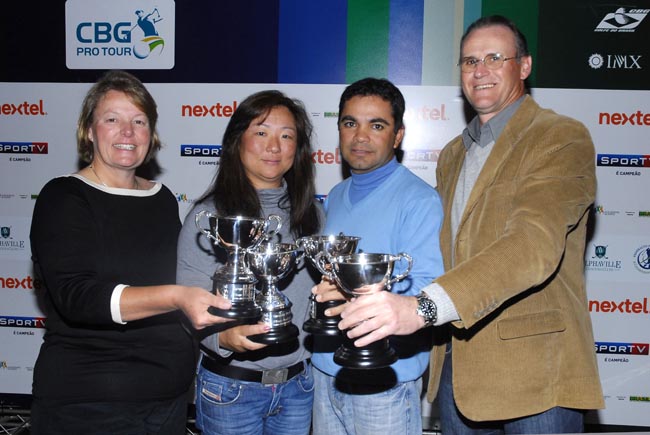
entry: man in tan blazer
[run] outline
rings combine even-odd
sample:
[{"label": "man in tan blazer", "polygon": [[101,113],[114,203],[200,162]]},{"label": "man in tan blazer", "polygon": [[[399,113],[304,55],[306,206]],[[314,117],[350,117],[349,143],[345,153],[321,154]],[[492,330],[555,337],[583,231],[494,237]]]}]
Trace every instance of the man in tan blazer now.
[{"label": "man in tan blazer", "polygon": [[584,253],[588,212],[595,196],[594,148],[589,133],[580,122],[539,107],[525,91],[524,82],[531,72],[532,62],[524,36],[511,21],[498,15],[479,19],[468,28],[461,40],[460,68],[463,93],[477,114],[462,134],[450,142],[440,154],[437,170],[437,187],[443,202],[445,216],[441,233],[441,245],[446,272],[416,297],[400,296],[386,292],[357,299],[346,305],[339,327],[344,330],[357,324],[348,334],[359,347],[386,336],[407,334],[432,324],[440,342],[431,354],[428,399],[433,400],[438,394],[443,434],[468,433],[474,429],[496,430],[507,433],[543,433],[582,432],[584,410],[604,407],[594,349],[594,342],[584,281]]}]

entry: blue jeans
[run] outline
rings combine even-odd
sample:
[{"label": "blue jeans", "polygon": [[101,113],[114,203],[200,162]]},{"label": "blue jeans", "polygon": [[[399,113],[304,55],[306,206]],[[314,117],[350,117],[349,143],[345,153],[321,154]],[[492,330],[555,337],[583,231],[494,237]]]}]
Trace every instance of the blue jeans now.
[{"label": "blue jeans", "polygon": [[196,402],[196,423],[204,435],[250,435],[254,434],[267,435],[277,434],[298,435],[309,435],[311,420],[311,412],[313,401],[314,381],[310,364],[305,364],[305,370],[291,379],[283,383],[267,385],[256,382],[241,381],[214,374],[199,364],[197,379]]},{"label": "blue jeans", "polygon": [[336,379],[314,368],[315,392],[313,419],[313,435],[370,435],[385,434],[422,435],[421,399],[422,379],[403,383],[399,383],[385,391],[370,394],[364,393],[344,392],[337,388]]},{"label": "blue jeans", "polygon": [[509,420],[482,422],[474,422],[464,417],[455,405],[452,385],[452,366],[451,351],[447,348],[438,395],[438,399],[442,432],[446,435],[531,434],[583,433],[584,427],[583,422],[584,416],[583,411],[559,407],[555,407],[539,414]]}]

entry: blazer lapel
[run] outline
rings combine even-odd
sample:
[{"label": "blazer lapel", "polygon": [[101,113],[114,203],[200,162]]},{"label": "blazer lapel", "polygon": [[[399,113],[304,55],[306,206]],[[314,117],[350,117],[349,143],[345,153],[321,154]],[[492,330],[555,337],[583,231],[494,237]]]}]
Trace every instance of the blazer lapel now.
[{"label": "blazer lapel", "polygon": [[[509,155],[517,145],[523,135],[522,133],[527,129],[539,107],[530,96],[527,96],[513,116],[508,122],[494,145],[492,150],[481,171],[471,192],[459,224],[458,232],[460,233],[462,229],[472,212],[474,208],[484,195],[486,191],[494,182],[504,164],[506,164]],[[458,174],[455,175],[457,180]]]}]

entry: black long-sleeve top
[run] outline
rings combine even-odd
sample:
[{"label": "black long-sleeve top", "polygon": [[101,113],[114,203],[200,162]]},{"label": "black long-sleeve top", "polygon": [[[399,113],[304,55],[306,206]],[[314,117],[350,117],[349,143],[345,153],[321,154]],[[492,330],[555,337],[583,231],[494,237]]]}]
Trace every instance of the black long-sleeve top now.
[{"label": "black long-sleeve top", "polygon": [[136,286],[173,284],[175,280],[177,238],[180,228],[177,202],[169,190],[160,184],[147,191],[103,187],[73,176],[52,179],[42,190],[35,205],[30,236],[35,269],[45,282],[46,332],[34,371],[33,396],[66,403],[94,401],[127,401],[162,400],[175,397],[187,391],[192,380],[195,365],[193,340],[181,324],[181,313],[174,312],[124,324],[115,323],[111,315],[110,300],[115,287],[120,284]]}]

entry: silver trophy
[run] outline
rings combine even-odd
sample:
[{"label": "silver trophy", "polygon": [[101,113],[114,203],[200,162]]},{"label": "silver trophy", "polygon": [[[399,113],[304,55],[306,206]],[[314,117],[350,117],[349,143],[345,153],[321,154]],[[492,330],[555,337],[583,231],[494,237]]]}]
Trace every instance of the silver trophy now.
[{"label": "silver trophy", "polygon": [[[334,280],[347,295],[354,297],[361,297],[384,290],[389,290],[392,284],[405,278],[410,272],[413,262],[412,257],[404,252],[397,255],[370,253],[358,253],[330,258],[331,270],[327,276]],[[371,369],[389,366],[397,360],[397,355],[390,345],[388,338],[380,340],[363,347],[354,347],[353,340],[343,333],[343,343],[335,353],[334,360],[339,365],[350,368]],[[408,264],[405,272],[391,278],[395,262],[403,260],[407,260]]]},{"label": "silver trophy", "polygon": [[278,281],[287,276],[301,259],[304,254],[295,244],[283,243],[264,243],[255,249],[248,250],[246,254],[247,264],[254,275],[258,278],[257,291],[255,299],[257,305],[261,307],[261,321],[272,328],[267,332],[262,334],[253,335],[248,337],[251,341],[267,344],[281,343],[293,340],[300,334],[296,325],[292,323],[291,302],[277,287]]},{"label": "silver trophy", "polygon": [[[255,302],[255,284],[257,280],[246,264],[245,253],[249,250],[254,249],[266,240],[274,236],[280,229],[282,225],[280,216],[270,215],[267,219],[236,216],[220,216],[204,210],[195,215],[195,223],[198,229],[216,245],[224,249],[227,254],[227,262],[216,270],[213,276],[213,292],[231,301],[231,308],[227,310],[211,307],[207,310],[212,314],[222,317],[234,319],[252,319],[259,318],[261,314],[261,309]],[[209,230],[202,227],[201,222],[206,217],[209,222]]]},{"label": "silver trophy", "polygon": [[[352,236],[346,236],[341,233],[337,235],[308,236],[298,239],[296,243],[304,250],[307,257],[321,274],[327,275],[330,268],[328,259],[342,255],[353,254],[356,250],[360,237]],[[345,302],[340,300],[329,301],[320,303],[316,301],[314,295],[310,295],[310,317],[303,325],[303,330],[311,334],[320,335],[336,336],[340,334],[337,324],[340,320],[339,316],[328,317],[323,313],[326,309],[337,306]]]}]

